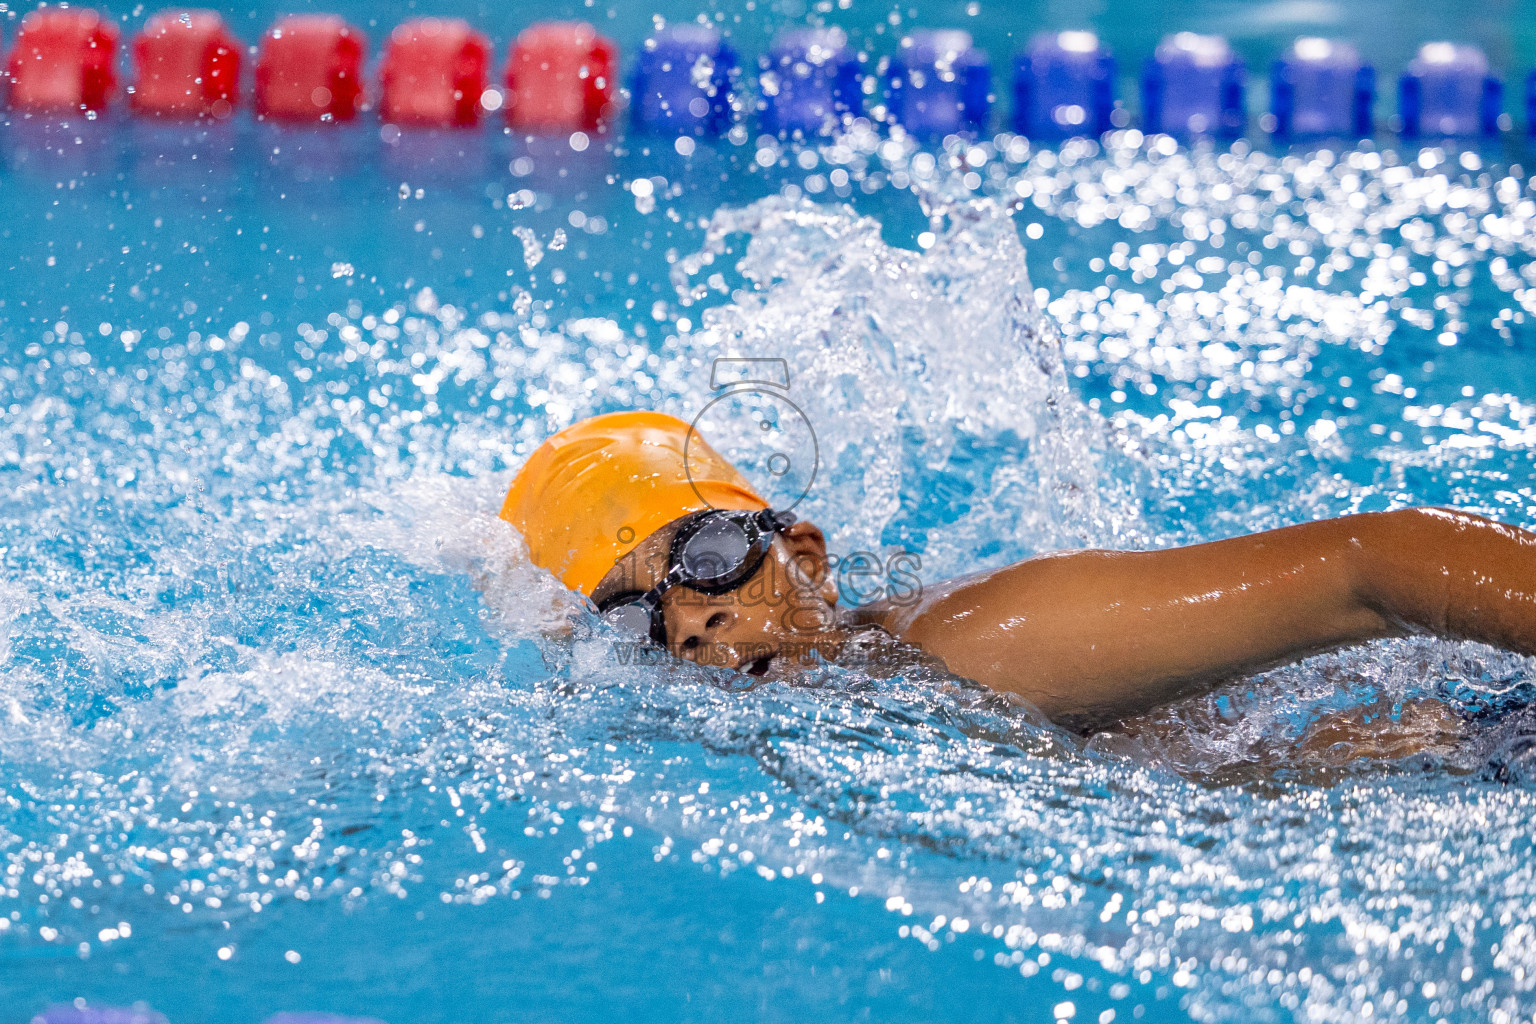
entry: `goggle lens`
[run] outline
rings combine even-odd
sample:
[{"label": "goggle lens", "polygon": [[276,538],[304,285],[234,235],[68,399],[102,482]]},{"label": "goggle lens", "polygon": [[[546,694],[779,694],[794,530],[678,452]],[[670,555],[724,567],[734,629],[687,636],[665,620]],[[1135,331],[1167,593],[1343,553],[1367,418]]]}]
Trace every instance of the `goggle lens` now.
[{"label": "goggle lens", "polygon": [[606,621],[620,630],[631,633],[640,638],[650,638],[652,631],[652,616],[650,608],[642,601],[634,601],[612,607],[602,614]]},{"label": "goggle lens", "polygon": [[730,583],[742,574],[752,555],[753,544],[742,524],[732,519],[721,516],[701,523],[698,529],[690,535],[678,553],[678,562],[690,582],[709,587]]}]

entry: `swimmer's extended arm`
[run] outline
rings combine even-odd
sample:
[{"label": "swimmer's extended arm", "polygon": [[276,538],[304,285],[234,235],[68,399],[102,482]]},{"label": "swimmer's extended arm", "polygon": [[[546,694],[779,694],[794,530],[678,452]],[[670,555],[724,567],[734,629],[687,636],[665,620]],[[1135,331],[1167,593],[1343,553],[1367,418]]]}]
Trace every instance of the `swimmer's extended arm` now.
[{"label": "swimmer's extended arm", "polygon": [[930,589],[915,606],[871,609],[874,618],[894,634],[935,654],[957,673],[1025,697],[1054,719],[1078,727],[1101,725],[1240,675],[1341,646],[1414,631],[1482,641],[1526,654],[1536,653],[1536,534],[1471,515],[1440,509],[1415,509],[1327,520],[1207,544],[1150,552],[1079,551],[1041,557]]}]

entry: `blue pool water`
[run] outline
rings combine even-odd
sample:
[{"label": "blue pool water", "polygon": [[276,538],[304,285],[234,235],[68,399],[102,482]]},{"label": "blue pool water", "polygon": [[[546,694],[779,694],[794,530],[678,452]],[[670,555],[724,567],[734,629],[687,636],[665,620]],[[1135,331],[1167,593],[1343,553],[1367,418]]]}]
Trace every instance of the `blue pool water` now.
[{"label": "blue pool water", "polygon": [[[6,125],[0,173],[0,669],[0,1022],[25,1021],[50,1003],[144,1004],[175,1022],[253,1022],[282,1011],[327,1011],[404,1022],[637,1020],[1530,1020],[1536,1012],[1532,720],[1515,711],[1448,754],[1375,765],[1302,752],[1299,737],[1323,713],[1427,695],[1520,705],[1536,680],[1529,661],[1469,645],[1405,640],[1311,660],[1147,716],[1140,741],[1075,739],[926,665],[869,663],[756,686],[680,665],[636,665],[527,559],[495,511],[511,473],[538,439],[580,415],[643,404],[691,416],[711,399],[710,365],[718,355],[780,355],[821,447],[822,471],[803,508],[841,551],[918,552],[927,581],[1069,545],[1170,545],[1356,510],[1447,502],[1529,526],[1536,522],[1532,337],[1535,198],[1520,145],[1190,150],[1133,133],[1039,150],[1011,138],[943,151],[864,134],[798,151],[749,140],[702,146],[689,157],[640,136],[586,149],[484,135],[383,140],[366,123],[334,133],[273,132],[242,121],[197,137],[110,119],[85,125]],[[1262,48],[1295,27],[1296,11],[1258,4],[1219,27]],[[745,12],[747,42],[805,14],[787,8]],[[978,37],[1005,49],[1010,11],[980,7]],[[616,8],[610,30],[632,46],[650,20]],[[1105,33],[1149,31],[1109,5],[1095,15]],[[889,9],[854,7],[849,22],[873,32]],[[512,14],[459,11],[509,37]],[[1512,68],[1525,43],[1479,39]],[[1404,50],[1449,26],[1417,22]]]}]

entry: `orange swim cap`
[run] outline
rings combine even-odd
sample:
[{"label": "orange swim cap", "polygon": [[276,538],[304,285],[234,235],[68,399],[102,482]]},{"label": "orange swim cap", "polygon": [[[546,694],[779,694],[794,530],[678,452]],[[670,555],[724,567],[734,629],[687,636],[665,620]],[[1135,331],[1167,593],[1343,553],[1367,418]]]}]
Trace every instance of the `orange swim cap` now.
[{"label": "orange swim cap", "polygon": [[511,484],[499,516],[521,531],[534,564],[548,569],[570,589],[589,595],[615,563],[662,526],[689,513],[710,508],[757,510],[768,506],[734,466],[710,447],[690,425],[672,416],[647,410],[607,414],[581,421],[549,437],[529,458]]}]

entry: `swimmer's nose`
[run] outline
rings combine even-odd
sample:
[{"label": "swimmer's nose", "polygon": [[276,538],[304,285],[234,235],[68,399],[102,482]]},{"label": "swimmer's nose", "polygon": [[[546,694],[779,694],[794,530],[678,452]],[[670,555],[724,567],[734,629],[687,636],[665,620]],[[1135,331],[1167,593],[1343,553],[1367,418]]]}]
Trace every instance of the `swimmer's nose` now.
[{"label": "swimmer's nose", "polygon": [[722,637],[737,617],[734,610],[705,605],[695,608],[684,605],[669,610],[668,617],[674,624],[673,641],[683,657],[700,663],[734,665],[737,659],[733,646],[722,641]]}]

